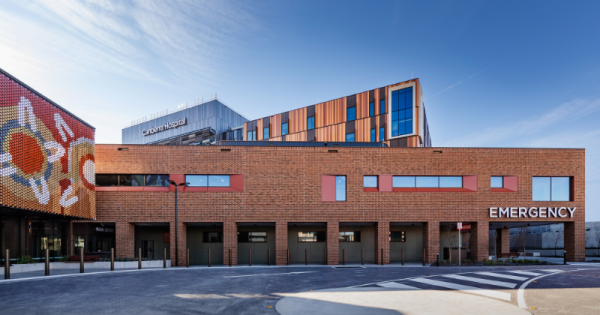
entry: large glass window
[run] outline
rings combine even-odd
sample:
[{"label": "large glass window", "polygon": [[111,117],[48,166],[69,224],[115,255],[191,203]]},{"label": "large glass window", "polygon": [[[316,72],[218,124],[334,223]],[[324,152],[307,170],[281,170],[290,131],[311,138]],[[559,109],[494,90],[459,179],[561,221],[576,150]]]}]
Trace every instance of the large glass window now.
[{"label": "large glass window", "polygon": [[125,186],[129,187],[136,186],[134,187],[149,186],[153,186],[168,187],[169,175],[161,174],[136,175],[130,174],[119,174],[121,175],[113,174],[97,174],[96,177],[96,186],[100,187],[113,186]]},{"label": "large glass window", "polygon": [[247,141],[256,141],[256,131],[248,131],[247,134]]},{"label": "large glass window", "polygon": [[378,186],[378,176],[364,176],[364,188],[377,188]]},{"label": "large glass window", "polygon": [[243,232],[238,232],[238,242],[241,243],[263,243],[267,242],[267,232],[245,232],[241,231]]},{"label": "large glass window", "polygon": [[375,116],[375,107],[374,102],[370,102],[369,105],[369,116]]},{"label": "large glass window", "polygon": [[346,201],[346,176],[336,176],[336,201]]},{"label": "large glass window", "polygon": [[325,242],[326,240],[326,231],[315,231],[311,232],[298,232],[298,242]]},{"label": "large glass window", "polygon": [[416,187],[423,188],[435,188],[439,187],[439,177],[427,176],[417,176],[416,179]]},{"label": "large glass window", "polygon": [[386,113],[385,106],[385,100],[381,99],[383,100],[380,100],[380,114],[384,114]]},{"label": "large glass window", "polygon": [[406,242],[406,236],[405,231],[390,231],[389,234],[389,238],[390,242]]},{"label": "large glass window", "polygon": [[463,188],[463,176],[393,176],[393,187],[396,188]]},{"label": "large glass window", "polygon": [[204,232],[203,233],[203,243],[222,243],[223,241],[223,232],[217,231],[206,231]]},{"label": "large glass window", "polygon": [[307,118],[307,130],[310,130],[315,128],[315,117],[313,116]]},{"label": "large glass window", "polygon": [[287,123],[283,123],[282,126],[282,135],[288,135],[288,123],[286,122]]},{"label": "large glass window", "polygon": [[353,133],[349,133],[351,134],[346,134],[346,142],[355,142],[355,134]]},{"label": "large glass window", "polygon": [[393,179],[393,187],[396,188],[412,188],[416,187],[416,177],[414,176],[394,176]]},{"label": "large glass window", "polygon": [[118,186],[119,182],[118,177],[118,175],[97,174],[96,177],[96,186]]},{"label": "large glass window", "polygon": [[188,182],[190,187],[230,187],[230,175],[186,175],[186,182]]},{"label": "large glass window", "polygon": [[168,187],[169,185],[168,181],[169,179],[169,175],[146,175],[145,184],[147,186],[155,186]]},{"label": "large glass window", "polygon": [[382,127],[380,129],[380,134],[379,139],[380,137],[379,141],[384,141],[385,139],[385,129],[386,128]]},{"label": "large glass window", "polygon": [[356,120],[356,107],[349,107],[351,108],[347,108],[347,121],[352,121]]},{"label": "large glass window", "polygon": [[413,88],[410,87],[405,89],[393,91],[392,94],[392,137],[408,134],[412,134],[413,130],[413,92]]},{"label": "large glass window", "polygon": [[209,175],[208,178],[208,186],[211,187],[230,187],[230,176],[228,175]]},{"label": "large glass window", "polygon": [[193,187],[207,187],[208,185],[208,175],[186,175],[186,182],[189,182],[188,186]]},{"label": "large glass window", "polygon": [[444,177],[439,177],[439,187],[442,188],[462,188],[463,186],[463,179],[464,178],[460,177],[442,176]]},{"label": "large glass window", "polygon": [[361,240],[360,235],[360,231],[356,231],[352,232],[339,232],[339,241],[342,242],[360,242]]},{"label": "large glass window", "polygon": [[269,127],[265,127],[264,129],[263,127],[263,139],[267,139],[270,138],[270,129]]},{"label": "large glass window", "polygon": [[571,196],[570,177],[532,177],[532,197],[533,201],[571,201]]},{"label": "large glass window", "polygon": [[491,179],[491,184],[490,182],[491,188],[503,188],[504,186],[503,181],[503,177],[501,176],[492,176]]},{"label": "large glass window", "polygon": [[370,140],[371,142],[375,142],[377,141],[376,136],[376,129],[371,129],[370,134]]},{"label": "large glass window", "polygon": [[119,186],[144,186],[144,175],[132,175],[126,174],[128,175],[119,175]]}]

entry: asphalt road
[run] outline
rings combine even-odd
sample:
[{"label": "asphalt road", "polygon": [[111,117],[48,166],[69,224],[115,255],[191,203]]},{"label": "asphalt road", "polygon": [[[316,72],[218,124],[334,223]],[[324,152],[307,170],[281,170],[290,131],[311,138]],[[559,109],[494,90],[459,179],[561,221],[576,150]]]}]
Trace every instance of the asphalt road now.
[{"label": "asphalt road", "polygon": [[[260,266],[246,267],[178,268],[119,271],[80,275],[59,275],[52,277],[21,278],[13,280],[0,280],[0,314],[208,314],[278,314],[275,306],[285,295],[329,289],[366,286],[375,287],[374,283],[378,283],[401,279],[440,279],[444,275],[466,274],[480,272],[505,272],[509,270],[534,270],[545,275],[539,281],[531,282],[525,287],[524,296],[528,311],[534,314],[599,314],[600,308],[600,264],[587,264],[566,266],[496,267],[422,267],[370,266],[363,268],[337,268],[322,266],[284,266],[272,267]],[[509,302],[490,297],[485,297],[499,303],[509,303],[518,306],[516,292]],[[423,292],[452,291],[435,287]],[[559,270],[554,272],[538,271],[544,269]]]}]

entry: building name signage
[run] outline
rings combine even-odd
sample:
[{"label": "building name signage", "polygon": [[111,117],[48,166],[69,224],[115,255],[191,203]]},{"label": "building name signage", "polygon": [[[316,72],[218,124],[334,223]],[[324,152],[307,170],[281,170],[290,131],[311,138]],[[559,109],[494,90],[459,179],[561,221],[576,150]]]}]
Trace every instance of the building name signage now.
[{"label": "building name signage", "polygon": [[531,208],[523,207],[508,207],[504,208],[500,207],[489,207],[489,218],[503,218],[501,217],[509,218],[552,218],[550,217],[558,218],[556,217],[564,218],[568,217],[572,218],[577,207],[569,208],[571,207],[529,207]]},{"label": "building name signage", "polygon": [[96,231],[99,232],[103,232],[110,233],[114,232],[114,229],[113,228],[103,227],[96,227]]},{"label": "building name signage", "polygon": [[183,119],[179,119],[176,121],[163,125],[145,130],[142,132],[144,136],[148,136],[157,133],[171,129],[177,128],[181,126],[183,126],[187,124],[187,119],[185,116]]}]

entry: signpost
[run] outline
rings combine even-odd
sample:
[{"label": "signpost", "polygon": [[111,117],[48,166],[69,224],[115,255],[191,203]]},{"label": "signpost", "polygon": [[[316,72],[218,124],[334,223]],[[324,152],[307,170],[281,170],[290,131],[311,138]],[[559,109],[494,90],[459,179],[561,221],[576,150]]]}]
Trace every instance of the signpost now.
[{"label": "signpost", "polygon": [[463,227],[462,224],[462,222],[458,222],[457,225],[457,229],[459,233],[459,239],[458,256],[458,261],[459,267],[461,264],[461,249],[462,245],[461,238],[461,231]]}]

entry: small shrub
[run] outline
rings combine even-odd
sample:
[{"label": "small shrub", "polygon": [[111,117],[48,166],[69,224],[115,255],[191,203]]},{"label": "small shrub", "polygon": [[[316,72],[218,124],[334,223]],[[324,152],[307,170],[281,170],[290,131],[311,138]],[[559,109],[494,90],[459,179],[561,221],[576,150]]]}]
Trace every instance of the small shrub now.
[{"label": "small shrub", "polygon": [[535,262],[537,264],[541,263],[540,262],[539,259],[536,259]]},{"label": "small shrub", "polygon": [[32,257],[28,255],[26,255],[19,257],[17,260],[17,264],[31,264],[36,262],[32,259]]}]

